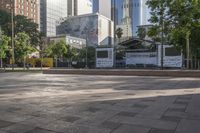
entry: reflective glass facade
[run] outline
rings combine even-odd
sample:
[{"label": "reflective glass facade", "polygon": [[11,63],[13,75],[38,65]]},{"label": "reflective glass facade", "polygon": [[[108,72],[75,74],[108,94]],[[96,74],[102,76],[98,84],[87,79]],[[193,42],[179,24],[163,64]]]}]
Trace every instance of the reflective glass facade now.
[{"label": "reflective glass facade", "polygon": [[41,0],[40,6],[41,4],[40,10],[41,10],[40,14],[41,26],[41,31],[46,34],[47,37],[54,36],[56,36],[56,26],[62,18],[64,18],[68,16],[67,13],[67,0]]},{"label": "reflective glass facade", "polygon": [[[138,28],[136,27],[141,25],[145,25],[149,24],[148,20],[150,16],[149,10],[147,6],[146,5],[147,0],[129,0],[130,5],[126,5],[130,7],[130,16],[132,20],[132,26],[133,36],[135,36],[138,34],[136,33]],[[112,0],[112,5],[115,11],[115,16],[117,16],[115,22],[118,26],[118,24],[120,25],[122,24],[123,16],[123,4],[124,0],[115,0],[116,1]],[[115,3],[115,5],[113,4]]]}]

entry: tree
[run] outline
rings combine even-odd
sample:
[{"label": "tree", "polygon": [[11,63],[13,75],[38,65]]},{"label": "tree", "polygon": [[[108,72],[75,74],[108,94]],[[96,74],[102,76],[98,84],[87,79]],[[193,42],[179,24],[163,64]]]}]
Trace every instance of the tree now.
[{"label": "tree", "polygon": [[10,41],[10,38],[5,35],[2,35],[0,32],[0,51],[1,65],[1,69],[3,66],[3,58],[7,57],[6,56],[6,52],[9,50],[9,46],[8,45]]},{"label": "tree", "polygon": [[122,37],[123,33],[123,29],[121,28],[117,28],[115,32],[116,35],[119,40],[119,42]]},{"label": "tree", "polygon": [[24,66],[25,69],[25,60],[27,55],[32,53],[33,51],[34,53],[34,49],[30,44],[30,37],[24,32],[20,32],[22,33],[18,33],[15,39],[15,55],[17,59],[22,60],[23,60]]},{"label": "tree", "polygon": [[196,36],[196,34],[200,34],[200,7],[200,1],[198,0],[183,0],[181,1],[175,1],[172,3],[170,3],[170,5],[169,14],[172,19],[171,25],[172,23],[173,27],[171,36],[172,40],[172,41],[176,42],[176,43],[181,41],[182,43],[183,44],[178,44],[183,50],[186,49],[185,51],[187,58],[187,66],[189,69],[189,63],[192,58],[197,56],[198,55],[198,51],[195,51],[200,48],[200,42],[199,44],[200,39],[197,39],[200,38]]},{"label": "tree", "polygon": [[64,56],[67,52],[67,46],[65,41],[63,40],[60,41],[55,43],[56,42],[51,42],[51,43],[47,49],[45,51],[46,55],[50,57],[54,57],[52,58],[56,59],[56,68],[57,66],[57,61],[58,57],[59,59],[64,57]]},{"label": "tree", "polygon": [[[156,39],[161,40],[157,37],[162,33],[164,34],[164,43],[169,42],[176,46],[177,47],[183,50],[184,54],[185,52],[187,56],[187,66],[189,66],[190,52],[193,49],[198,49],[200,45],[199,44],[195,36],[199,33],[200,34],[199,30],[200,26],[200,1],[198,0],[161,0],[157,1],[153,0],[148,0],[147,3],[151,10],[151,17],[150,22],[154,24],[154,25],[147,35],[152,36]],[[198,54],[198,52],[192,51],[192,54]],[[189,47],[193,45],[193,48]]]},{"label": "tree", "polygon": [[141,27],[139,27],[137,32],[138,36],[141,40],[144,40],[146,36],[146,32],[145,28]]},{"label": "tree", "polygon": [[[18,33],[24,32],[29,35],[30,39],[30,41],[31,45],[35,47],[39,45],[40,34],[38,30],[38,24],[34,23],[33,20],[29,19],[25,16],[19,15],[15,16],[14,17],[14,24],[15,34],[19,34]],[[2,29],[7,36],[11,36],[12,32],[11,19],[11,14],[5,11],[1,10],[0,11],[0,26],[2,26]]]}]

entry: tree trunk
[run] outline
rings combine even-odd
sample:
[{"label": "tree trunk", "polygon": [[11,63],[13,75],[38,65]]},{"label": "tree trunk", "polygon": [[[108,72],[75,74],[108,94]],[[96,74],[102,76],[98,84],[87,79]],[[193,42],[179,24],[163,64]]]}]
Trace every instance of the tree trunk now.
[{"label": "tree trunk", "polygon": [[55,64],[57,69],[57,56],[56,58],[56,63]]},{"label": "tree trunk", "polygon": [[189,40],[190,34],[191,33],[187,32],[186,37],[186,46],[187,60],[187,69],[191,68],[190,67],[190,41]]},{"label": "tree trunk", "polygon": [[26,67],[25,58],[24,56],[23,66],[24,64],[24,71]]},{"label": "tree trunk", "polygon": [[3,59],[1,57],[1,68],[3,68]]}]

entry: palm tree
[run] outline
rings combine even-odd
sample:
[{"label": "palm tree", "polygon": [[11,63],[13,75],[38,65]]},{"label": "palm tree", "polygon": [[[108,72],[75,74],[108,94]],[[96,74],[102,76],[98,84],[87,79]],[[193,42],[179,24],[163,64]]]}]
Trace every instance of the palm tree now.
[{"label": "palm tree", "polygon": [[123,29],[121,28],[117,28],[115,32],[116,35],[119,40],[120,43],[120,40],[123,34]]}]

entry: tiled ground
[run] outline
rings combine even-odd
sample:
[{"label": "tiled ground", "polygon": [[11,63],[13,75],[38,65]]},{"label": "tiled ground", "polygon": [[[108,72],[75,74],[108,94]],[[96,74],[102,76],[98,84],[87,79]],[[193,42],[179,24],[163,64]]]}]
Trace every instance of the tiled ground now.
[{"label": "tiled ground", "polygon": [[186,78],[143,77],[127,77],[111,76],[59,75],[43,75],[39,73],[0,73],[0,133],[200,133],[200,79]]}]

